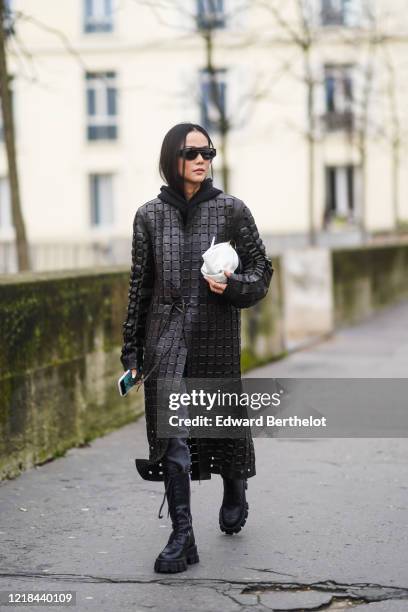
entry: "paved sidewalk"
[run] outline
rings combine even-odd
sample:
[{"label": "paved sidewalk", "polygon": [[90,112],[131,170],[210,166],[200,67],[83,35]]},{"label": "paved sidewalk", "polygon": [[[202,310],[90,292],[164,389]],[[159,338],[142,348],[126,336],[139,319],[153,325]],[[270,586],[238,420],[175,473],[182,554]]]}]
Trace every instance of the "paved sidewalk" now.
[{"label": "paved sidewalk", "polygon": [[[160,575],[153,572],[154,559],[165,544],[171,530],[166,507],[163,520],[156,518],[163,494],[163,484],[142,481],[135,470],[134,457],[147,457],[144,418],[85,447],[70,450],[66,456],[24,473],[17,479],[0,483],[0,590],[76,591],[76,611],[120,612],[153,610],[197,612],[325,609],[338,610],[360,603],[356,608],[365,612],[408,611],[408,520],[407,439],[255,439],[258,475],[248,481],[249,518],[242,532],[232,538],[221,533],[218,526],[218,512],[222,494],[221,478],[192,483],[192,513],[201,562],[178,575]],[[256,376],[406,376],[408,357],[408,302],[393,307],[358,326],[340,332],[329,341],[294,354],[282,361],[252,372]],[[17,607],[22,610],[56,609],[42,606]]]}]

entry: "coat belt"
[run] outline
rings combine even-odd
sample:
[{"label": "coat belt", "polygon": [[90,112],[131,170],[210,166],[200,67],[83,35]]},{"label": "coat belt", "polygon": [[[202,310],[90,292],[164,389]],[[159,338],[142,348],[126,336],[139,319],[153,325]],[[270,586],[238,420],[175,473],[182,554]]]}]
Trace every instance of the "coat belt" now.
[{"label": "coat belt", "polygon": [[[157,341],[159,341],[170,319],[173,309],[176,309],[184,315],[181,319],[183,337],[187,347],[187,342],[185,334],[184,324],[185,320],[185,316],[187,312],[189,307],[195,305],[189,301],[186,301],[183,296],[176,296],[172,301],[170,305],[170,309],[167,315],[161,325],[160,328]],[[162,359],[174,345],[170,344],[166,351],[161,355],[156,364],[153,365],[147,372],[143,372],[140,380],[137,384],[137,391],[140,387],[144,383],[153,371],[158,367]]]}]

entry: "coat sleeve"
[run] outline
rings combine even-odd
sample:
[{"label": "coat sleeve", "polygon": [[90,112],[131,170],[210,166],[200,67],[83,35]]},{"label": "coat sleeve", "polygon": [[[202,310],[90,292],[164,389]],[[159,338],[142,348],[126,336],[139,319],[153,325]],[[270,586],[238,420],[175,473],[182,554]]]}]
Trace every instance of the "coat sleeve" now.
[{"label": "coat sleeve", "polygon": [[240,260],[240,267],[237,273],[233,273],[228,278],[226,288],[221,295],[223,299],[238,308],[247,308],[254,305],[266,296],[274,272],[271,259],[266,256],[265,247],[261,239],[252,214],[248,207],[242,202],[234,227],[233,238],[235,242],[235,247]]},{"label": "coat sleeve", "polygon": [[132,263],[129,284],[127,315],[123,325],[123,344],[120,359],[125,370],[143,367],[143,354],[145,342],[146,323],[147,315],[153,291],[154,281],[154,260],[151,240],[141,210],[138,209],[133,222],[132,255]]}]

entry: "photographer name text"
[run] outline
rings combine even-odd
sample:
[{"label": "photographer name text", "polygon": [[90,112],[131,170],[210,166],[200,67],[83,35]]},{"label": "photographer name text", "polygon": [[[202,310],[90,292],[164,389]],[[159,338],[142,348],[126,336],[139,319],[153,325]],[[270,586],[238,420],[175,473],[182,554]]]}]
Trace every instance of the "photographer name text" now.
[{"label": "photographer name text", "polygon": [[250,427],[254,426],[261,427],[326,427],[326,417],[316,417],[310,416],[301,418],[295,415],[283,418],[272,415],[260,415],[256,417],[246,418],[239,418],[228,415],[219,415],[212,417],[200,415],[192,418],[180,417],[176,415],[169,416],[169,424],[174,427]]}]

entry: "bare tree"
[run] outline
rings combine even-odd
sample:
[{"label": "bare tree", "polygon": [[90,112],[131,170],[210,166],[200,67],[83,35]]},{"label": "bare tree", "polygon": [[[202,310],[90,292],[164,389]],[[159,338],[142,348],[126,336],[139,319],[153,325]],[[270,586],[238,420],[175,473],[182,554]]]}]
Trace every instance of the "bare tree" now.
[{"label": "bare tree", "polygon": [[[222,164],[222,169],[221,167],[223,187],[227,193],[229,190],[229,178],[227,152],[227,142],[230,129],[230,122],[226,114],[225,98],[222,94],[222,85],[217,78],[218,72],[215,67],[214,62],[215,29],[217,26],[217,13],[215,4],[215,0],[208,0],[209,13],[201,19],[197,16],[197,30],[203,38],[205,45],[205,72],[208,76],[209,82],[209,98],[208,102],[217,110],[218,118],[215,125],[220,135],[220,144]],[[201,104],[205,104],[206,100],[201,100]]]},{"label": "bare tree", "polygon": [[10,86],[10,80],[7,65],[6,43],[7,29],[3,26],[8,22],[7,8],[5,4],[5,0],[0,0],[0,86],[1,102],[4,136],[8,166],[9,182],[10,186],[12,219],[15,230],[18,268],[21,271],[30,270],[29,251],[24,221],[21,206],[18,173],[16,156],[15,135],[13,116],[13,111]]},{"label": "bare tree", "polygon": [[[367,168],[369,143],[374,133],[381,133],[383,127],[377,123],[373,112],[374,80],[378,66],[378,49],[382,48],[386,58],[386,65],[389,75],[387,94],[391,111],[392,191],[392,196],[395,224],[398,225],[398,179],[400,166],[401,124],[398,117],[397,100],[397,78],[386,46],[391,37],[382,32],[380,26],[381,21],[370,3],[361,1],[359,27],[337,27],[336,34],[337,42],[355,50],[356,55],[361,57],[363,51],[367,57],[355,66],[355,75],[359,77],[359,89],[350,97],[350,121],[341,126],[349,144],[356,147],[359,154],[361,171],[361,186],[359,202],[360,208],[358,221],[363,242],[367,241]],[[316,89],[323,82],[315,76],[314,58],[320,51],[320,43],[324,40],[321,35],[320,20],[324,16],[322,6],[317,10],[318,3],[311,0],[293,0],[289,3],[281,0],[257,0],[257,5],[264,8],[272,17],[274,23],[292,45],[299,51],[303,66],[302,75],[292,75],[304,82],[307,114],[307,125],[304,134],[307,142],[308,188],[309,237],[311,245],[316,243],[316,230],[314,226],[315,206],[314,180],[315,176],[315,156],[317,144],[324,135],[319,134],[319,125],[325,126],[326,115],[319,117],[316,111]],[[333,25],[344,26],[342,14],[326,14],[332,21]],[[283,42],[275,34],[270,43]],[[384,103],[384,97],[375,100],[377,105]]]},{"label": "bare tree", "polygon": [[376,67],[378,45],[381,39],[375,14],[368,3],[365,7],[364,16],[366,27],[362,35],[358,36],[354,35],[351,39],[351,43],[355,48],[366,49],[366,61],[357,67],[362,77],[360,97],[353,100],[353,114],[356,119],[353,126],[353,139],[356,143],[360,156],[361,176],[360,206],[359,221],[362,241],[366,242],[368,238],[366,223],[367,211],[367,172],[368,150],[371,130],[377,129],[371,111],[371,105],[373,93],[374,78]]},{"label": "bare tree", "polygon": [[[223,72],[228,73],[228,67],[217,65],[214,57],[218,42],[217,38],[219,30],[239,13],[247,11],[250,5],[247,0],[237,4],[232,11],[219,13],[217,0],[207,0],[202,3],[203,11],[192,11],[187,8],[185,2],[179,1],[162,0],[158,3],[154,0],[135,0],[138,4],[150,7],[153,13],[160,24],[183,31],[183,35],[198,36],[202,39],[204,52],[201,72],[207,80],[206,94],[194,87],[189,87],[189,93],[198,107],[206,109],[206,114],[210,124],[210,129],[218,135],[219,141],[217,148],[220,152],[223,189],[228,193],[229,185],[228,140],[231,132],[245,124],[256,103],[268,95],[268,88],[261,84],[257,78],[250,90],[243,92],[239,99],[235,101],[235,107],[241,110],[239,114],[233,111],[226,102],[222,77]],[[187,28],[171,23],[170,15],[175,13],[180,15],[188,24]],[[255,39],[242,37],[239,42],[234,44],[234,48],[247,48]]]},{"label": "bare tree", "polygon": [[391,179],[392,199],[394,226],[395,230],[398,230],[400,221],[399,214],[399,181],[401,161],[400,153],[401,145],[401,138],[402,128],[399,113],[397,98],[397,79],[396,72],[387,43],[382,48],[388,75],[387,93],[389,100],[391,119],[391,132],[390,139],[392,163],[392,175]]},{"label": "bare tree", "polygon": [[[361,86],[360,97],[353,100],[353,113],[356,119],[351,141],[356,143],[360,156],[362,179],[360,198],[360,224],[362,239],[365,243],[368,238],[366,223],[368,205],[367,198],[367,190],[368,170],[367,166],[369,146],[373,139],[379,137],[389,141],[390,149],[391,177],[391,194],[392,210],[395,229],[399,224],[399,179],[403,128],[398,107],[398,93],[400,89],[397,75],[390,51],[390,45],[396,40],[402,40],[402,37],[391,30],[385,31],[382,26],[386,14],[379,14],[378,9],[369,2],[364,2],[363,7],[363,16],[365,27],[359,33],[348,38],[346,42],[352,45],[356,50],[365,51],[366,58],[358,67],[361,77]],[[389,122],[384,122],[378,116],[379,110],[388,104],[390,113]],[[384,68],[386,81],[385,91],[380,90],[376,82],[383,76]],[[392,9],[387,11],[389,16],[396,17]],[[381,55],[384,60],[381,64]]]},{"label": "bare tree", "polygon": [[[19,38],[16,25],[17,22],[29,22],[42,31],[55,37],[60,41],[67,54],[72,57],[85,72],[90,70],[80,54],[71,43],[65,33],[45,23],[33,16],[20,11],[11,12],[5,0],[0,0],[0,45],[0,88],[1,108],[3,123],[3,128],[7,159],[11,200],[12,223],[15,229],[15,240],[17,255],[17,267],[20,272],[31,269],[30,255],[21,203],[19,183],[19,176],[16,157],[16,145],[12,98],[10,86],[11,78],[8,71],[7,60],[7,43],[13,40],[16,44],[14,51],[21,54],[29,63],[31,67],[35,68],[34,57],[26,48],[23,41]],[[94,77],[106,83],[106,78],[104,74]],[[30,76],[30,80],[40,84],[37,74],[35,77]],[[24,71],[18,73],[18,78],[25,78]]]},{"label": "bare tree", "polygon": [[401,167],[401,150],[403,146],[403,128],[400,109],[398,103],[398,93],[401,89],[400,83],[395,65],[392,56],[388,39],[384,41],[380,49],[382,53],[387,76],[386,93],[388,100],[390,115],[390,122],[389,139],[391,159],[391,181],[393,218],[394,228],[397,232],[401,224],[400,213],[400,201],[399,182]]},{"label": "bare tree", "polygon": [[[316,87],[320,82],[316,79],[312,56],[313,50],[316,43],[316,32],[312,26],[313,21],[309,4],[301,0],[294,0],[294,4],[275,0],[257,0],[257,5],[265,9],[271,16],[275,25],[286,35],[287,39],[300,52],[303,68],[303,72],[299,78],[305,84],[305,91],[307,115],[307,124],[304,134],[307,145],[308,189],[308,227],[309,243],[312,245],[316,244],[316,230],[314,221],[315,213],[315,164],[316,146],[318,139],[318,126],[315,108]],[[284,15],[288,7],[294,9],[294,24]],[[276,36],[270,43],[276,42]]]},{"label": "bare tree", "polygon": [[301,36],[298,40],[302,54],[304,69],[304,79],[306,87],[307,107],[307,120],[308,122],[306,135],[308,150],[308,162],[309,174],[308,197],[309,227],[309,238],[311,246],[316,243],[316,234],[314,220],[315,186],[315,158],[316,142],[317,138],[316,133],[315,100],[315,88],[316,82],[313,73],[311,58],[312,46],[314,42],[310,26],[310,22],[302,4],[302,0],[297,0],[296,5],[298,16],[301,26]]}]

